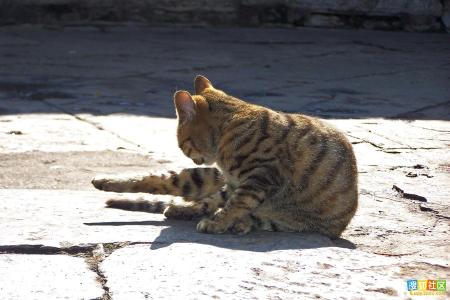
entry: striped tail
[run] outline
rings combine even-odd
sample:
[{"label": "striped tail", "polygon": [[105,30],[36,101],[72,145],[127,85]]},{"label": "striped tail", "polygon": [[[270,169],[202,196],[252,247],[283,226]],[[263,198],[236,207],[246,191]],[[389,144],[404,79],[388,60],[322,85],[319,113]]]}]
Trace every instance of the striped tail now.
[{"label": "striped tail", "polygon": [[111,199],[106,202],[106,208],[112,208],[125,210],[130,211],[136,211],[154,213],[163,213],[166,208],[171,204],[171,202],[159,201],[152,201],[140,199],[136,200],[118,199]]}]

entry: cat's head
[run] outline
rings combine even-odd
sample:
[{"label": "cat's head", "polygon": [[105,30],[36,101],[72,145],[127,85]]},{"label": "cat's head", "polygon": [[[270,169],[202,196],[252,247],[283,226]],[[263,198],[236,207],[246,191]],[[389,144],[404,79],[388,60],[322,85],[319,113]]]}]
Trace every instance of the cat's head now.
[{"label": "cat's head", "polygon": [[224,92],[215,89],[207,78],[199,75],[195,80],[195,89],[196,95],[192,95],[186,91],[177,91],[174,95],[174,102],[178,119],[177,137],[179,147],[187,157],[191,158],[196,164],[211,164],[215,162],[216,150],[219,137],[217,118],[212,115],[212,110],[207,99],[202,95],[206,91],[219,95]]}]

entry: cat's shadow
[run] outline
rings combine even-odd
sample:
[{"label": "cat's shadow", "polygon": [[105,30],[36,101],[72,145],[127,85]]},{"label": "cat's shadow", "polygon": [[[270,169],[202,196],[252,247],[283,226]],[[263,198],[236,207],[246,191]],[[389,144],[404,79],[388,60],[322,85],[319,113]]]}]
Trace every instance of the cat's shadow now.
[{"label": "cat's shadow", "polygon": [[331,239],[323,235],[312,233],[295,233],[255,231],[246,235],[220,234],[205,234],[196,232],[196,221],[166,220],[161,221],[145,221],[113,222],[106,222],[84,223],[89,226],[165,226],[154,241],[149,241],[150,245],[150,249],[154,250],[165,247],[175,243],[190,243],[210,245],[218,247],[244,251],[261,252],[266,252],[278,250],[297,249],[308,249],[326,247],[338,247],[352,249],[357,247],[351,242],[342,238],[336,239]]}]

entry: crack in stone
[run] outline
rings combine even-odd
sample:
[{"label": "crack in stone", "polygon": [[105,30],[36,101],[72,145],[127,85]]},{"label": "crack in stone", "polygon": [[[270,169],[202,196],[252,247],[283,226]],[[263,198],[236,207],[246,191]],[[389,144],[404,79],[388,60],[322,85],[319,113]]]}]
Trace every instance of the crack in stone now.
[{"label": "crack in stone", "polygon": [[418,164],[414,164],[416,165],[405,165],[393,166],[389,168],[389,170],[404,169],[402,168],[413,169],[429,169],[429,167],[424,165]]},{"label": "crack in stone", "polygon": [[416,261],[418,262],[413,262],[394,264],[400,268],[400,272],[396,274],[403,276],[401,277],[409,276],[413,276],[417,274],[419,273],[417,272],[423,272],[426,270],[431,270],[435,272],[439,270],[445,272],[447,272],[448,268],[447,266],[435,263],[433,263],[422,261]]},{"label": "crack in stone", "polygon": [[433,150],[444,149],[441,147],[411,147],[407,146],[409,147],[395,147],[383,148],[388,151],[389,150]]},{"label": "crack in stone", "polygon": [[418,207],[421,212],[429,213],[433,214],[436,218],[441,219],[443,219],[450,220],[450,217],[440,214],[440,212],[434,209],[427,206],[422,205],[424,204],[419,204]]},{"label": "crack in stone", "polygon": [[86,245],[65,247],[59,248],[61,247],[47,246],[39,244],[36,245],[22,244],[19,245],[0,245],[0,254],[34,254],[49,255],[62,254],[74,256],[82,256],[88,252],[93,250],[95,246],[90,244]]},{"label": "crack in stone", "polygon": [[419,251],[416,251],[408,253],[395,253],[377,252],[372,252],[375,254],[384,256],[393,257],[400,257],[414,255],[421,252],[421,250],[417,250]]},{"label": "crack in stone", "polygon": [[366,143],[371,145],[385,152],[386,149],[383,147],[375,143],[365,139],[355,136],[352,135],[347,133],[347,135],[351,137],[360,140],[352,144],[357,144]]},{"label": "crack in stone", "polygon": [[[107,280],[105,275],[101,269],[100,265],[103,261],[113,250],[108,254],[105,251],[105,246],[102,244],[98,244],[96,248],[89,252],[89,256],[86,257],[85,260],[90,270],[96,273],[97,279],[101,286],[104,292],[101,298],[98,298],[98,300],[111,300],[111,296],[109,287],[107,285]],[[111,247],[111,249],[117,249],[121,247],[121,245],[117,245],[117,247]]]},{"label": "crack in stone", "polygon": [[63,108],[58,105],[52,103],[45,100],[41,100],[39,101],[47,105],[60,111],[61,112],[71,116],[76,119],[82,122],[89,124],[93,126],[97,129],[100,130],[105,131],[113,135],[119,139],[138,148],[142,148],[142,146],[133,142],[132,141],[127,139],[112,131],[108,130],[107,130],[100,125],[96,123],[81,117],[75,114],[73,114],[69,111]]},{"label": "crack in stone", "polygon": [[[403,143],[386,136],[379,133],[373,131],[362,126],[355,125],[355,126],[372,134],[378,136],[387,140],[406,147],[408,148],[412,148],[408,145]],[[398,148],[388,148],[391,149],[400,149]],[[384,148],[382,149],[388,149],[386,148],[382,147]]]},{"label": "crack in stone", "polygon": [[[347,133],[345,134],[355,139],[357,139],[360,141],[355,141],[351,143],[354,144],[360,144],[365,143],[369,144],[382,151],[389,154],[400,154],[401,152],[396,150],[435,150],[444,149],[441,147],[413,147],[406,145],[405,146],[407,147],[384,147],[380,145],[365,139]],[[389,139],[384,136],[376,134],[377,135],[384,138]],[[390,141],[397,142],[393,140],[392,140]]]},{"label": "crack in stone", "polygon": [[[327,82],[338,82],[348,80],[364,78],[367,78],[379,76],[385,76],[402,74],[411,72],[424,71],[430,70],[433,68],[422,68],[418,69],[404,70],[396,71],[380,72],[365,74],[356,75],[344,77],[337,78],[325,80],[323,81]],[[396,116],[391,117],[396,119]]]},{"label": "crack in stone", "polygon": [[410,115],[412,114],[421,112],[425,110],[435,108],[446,105],[450,105],[450,101],[446,101],[440,103],[428,105],[418,109],[402,113],[395,115],[389,118],[408,118],[412,117]]},{"label": "crack in stone", "polygon": [[95,300],[112,300],[106,277],[102,270],[100,269],[100,265],[110,254],[116,250],[130,245],[145,244],[153,244],[149,242],[115,242],[113,243],[109,243],[87,244],[79,246],[59,247],[40,245],[30,245],[26,244],[16,245],[0,245],[0,254],[29,254],[52,255],[66,255],[80,257],[84,257],[89,269],[95,273],[100,284],[104,292],[101,298],[95,298]]},{"label": "crack in stone", "polygon": [[95,250],[101,245],[104,249],[104,253],[108,256],[114,251],[120,248],[125,247],[130,245],[153,244],[165,244],[167,243],[155,242],[131,242],[127,241],[125,242],[99,243],[85,244],[73,246],[65,247],[48,246],[40,244],[28,244],[6,245],[0,245],[0,254],[30,254],[53,255],[60,254],[74,256],[79,256],[84,257],[89,256],[91,252]]},{"label": "crack in stone", "polygon": [[402,49],[398,49],[389,47],[383,45],[379,45],[374,43],[367,42],[355,40],[355,41],[351,42],[354,44],[363,46],[375,48],[381,50],[393,52],[407,52]]},{"label": "crack in stone", "polygon": [[333,56],[344,54],[348,53],[346,52],[348,51],[331,51],[322,53],[318,54],[315,54],[305,55],[302,57],[309,58],[320,58],[324,57]]},{"label": "crack in stone", "polygon": [[[100,283],[104,293],[101,298],[95,298],[98,300],[110,300],[109,287],[106,286],[106,278],[100,269],[99,264],[107,257],[106,255],[100,259],[96,251],[99,248],[104,248],[103,244],[96,244],[98,245],[91,244],[80,246],[63,247],[63,248],[41,245],[29,245],[23,244],[21,245],[4,245],[0,246],[0,254],[29,254],[52,255],[67,255],[71,256],[84,257],[87,264],[90,270],[96,273],[98,282]],[[108,245],[107,249],[117,249],[123,246],[118,243],[104,244]],[[108,255],[114,250],[110,250]]]},{"label": "crack in stone", "polygon": [[[396,196],[392,196],[384,195],[382,196],[378,195],[374,192],[369,191],[362,189],[359,193],[363,195],[368,195],[376,199],[380,199],[385,200],[392,201],[400,203],[407,205],[408,208],[409,206],[410,211],[414,213],[424,213],[430,216],[436,217],[435,218],[436,222],[440,219],[450,220],[450,216],[447,216],[440,214],[440,212],[434,209],[427,206],[424,206],[423,203],[412,202],[412,201],[409,203],[405,201],[403,201],[403,199]],[[433,227],[435,227],[437,223],[435,223]]]},{"label": "crack in stone", "polygon": [[[419,126],[411,124],[409,125],[416,128],[418,128],[437,132],[446,133],[450,133],[450,130],[442,130],[430,128]],[[431,139],[429,140],[433,140],[435,139]],[[448,140],[443,140],[446,141]]]}]

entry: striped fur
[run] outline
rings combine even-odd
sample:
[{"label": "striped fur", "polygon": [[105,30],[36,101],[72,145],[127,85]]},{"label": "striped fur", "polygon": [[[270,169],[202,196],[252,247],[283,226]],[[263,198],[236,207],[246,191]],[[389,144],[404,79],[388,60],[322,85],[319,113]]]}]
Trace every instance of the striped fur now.
[{"label": "striped fur", "polygon": [[166,174],[156,175],[152,174],[140,175],[136,175],[131,177],[123,176],[97,176],[92,181],[93,185],[98,189],[106,191],[119,192],[139,192],[156,194],[180,196],[188,200],[194,198],[202,198],[212,195],[220,190],[224,185],[224,179],[218,168],[189,168],[177,173],[170,171]]},{"label": "striped fur", "polygon": [[351,145],[342,133],[323,121],[306,115],[281,113],[234,98],[213,87],[209,80],[202,76],[197,76],[195,83],[196,96],[184,91],[175,92],[174,100],[178,118],[177,136],[180,149],[197,164],[216,164],[220,172],[214,168],[202,168],[186,169],[177,174],[158,176],[150,175],[137,178],[96,178],[93,182],[98,189],[121,192],[145,192],[180,196],[193,203],[183,206],[169,205],[165,212],[166,216],[177,218],[190,218],[210,215],[198,223],[197,229],[201,232],[212,233],[232,232],[244,234],[254,229],[278,231],[306,231],[319,232],[331,237],[339,237],[354,215],[358,204],[356,160]]},{"label": "striped fur", "polygon": [[111,199],[106,202],[106,206],[109,208],[113,208],[133,211],[137,211],[153,213],[163,213],[164,211],[169,205],[167,202],[161,201],[149,201],[141,199],[137,200],[131,201],[127,199]]}]

